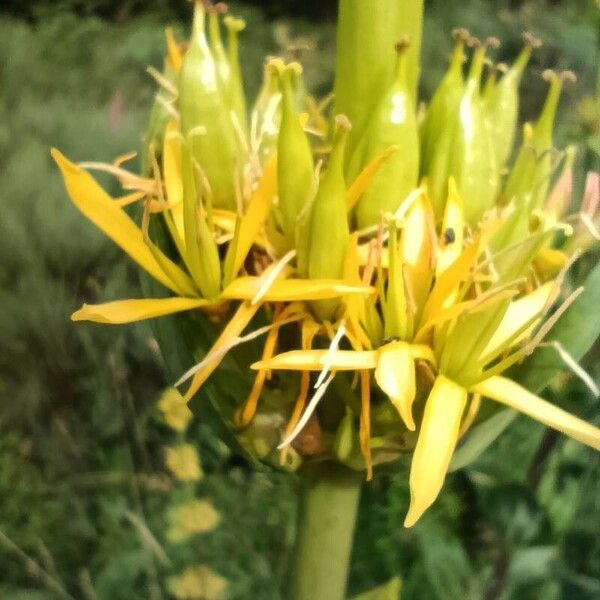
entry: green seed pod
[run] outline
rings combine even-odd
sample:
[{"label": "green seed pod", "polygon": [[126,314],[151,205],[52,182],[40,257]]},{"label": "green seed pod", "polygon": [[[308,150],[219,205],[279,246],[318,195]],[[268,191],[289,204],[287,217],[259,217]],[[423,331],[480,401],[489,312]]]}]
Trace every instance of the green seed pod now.
[{"label": "green seed pod", "polygon": [[499,166],[503,166],[509,158],[513,147],[518,118],[519,104],[518,92],[523,73],[530,59],[533,49],[541,45],[540,41],[529,33],[524,33],[525,45],[515,62],[493,87],[485,90],[483,94],[486,118],[489,126]]},{"label": "green seed pod", "polygon": [[239,59],[239,33],[245,29],[246,25],[245,21],[241,19],[229,16],[224,18],[224,23],[228,31],[228,53],[231,78],[231,106],[237,117],[242,132],[247,132],[247,125],[246,102]]},{"label": "green seed pod", "polygon": [[294,106],[293,80],[301,70],[299,63],[291,63],[285,67],[278,63],[274,63],[279,70],[279,78],[282,97],[282,109],[281,124],[277,148],[278,152],[277,163],[278,175],[279,207],[281,214],[284,233],[290,247],[295,247],[295,235],[298,217],[306,205],[313,183],[314,164],[310,144]]},{"label": "green seed pod", "polygon": [[190,142],[192,155],[206,175],[212,191],[215,206],[234,209],[236,205],[236,180],[240,165],[237,140],[227,104],[222,93],[216,66],[205,36],[205,8],[198,1],[195,5],[192,36],[182,64],[179,79],[179,96],[178,100],[183,134]]},{"label": "green seed pod", "polygon": [[252,111],[252,128],[251,136],[260,162],[263,166],[270,156],[276,151],[281,121],[281,112],[282,96],[276,74],[284,67],[281,59],[271,58],[266,61],[263,70],[263,82]]},{"label": "green seed pod", "polygon": [[407,60],[406,51],[409,45],[407,41],[401,41],[395,46],[398,53],[396,70],[393,83],[376,108],[365,130],[364,139],[360,145],[364,145],[364,159],[368,162],[390,146],[397,145],[401,148],[380,168],[357,205],[356,214],[358,227],[363,228],[377,223],[383,212],[394,212],[410,192],[417,186],[419,170],[419,147],[418,130],[412,94],[408,81]]},{"label": "green seed pod", "polygon": [[[455,177],[460,195],[464,201],[465,217],[469,225],[475,225],[485,211],[492,207],[496,199],[499,182],[499,171],[492,141],[486,121],[480,93],[481,77],[487,45],[497,45],[497,40],[491,38],[475,50],[464,93],[455,113],[455,135],[450,148],[450,163],[449,174]],[[447,184],[443,190],[447,195]]]},{"label": "green seed pod", "polygon": [[[349,238],[346,202],[346,189],[343,171],[346,141],[352,126],[345,115],[338,115],[335,120],[336,124],[333,146],[327,170],[320,182],[318,190],[311,207],[308,234],[308,276],[313,279],[339,279],[343,278]],[[332,318],[339,304],[339,300],[323,300],[312,303],[317,316],[324,321]]]},{"label": "green seed pod", "polygon": [[463,65],[465,58],[465,43],[471,37],[466,29],[456,29],[453,33],[455,43],[448,70],[437,89],[428,106],[426,117],[420,130],[422,171],[428,174],[432,168],[432,164],[439,152],[437,147],[439,139],[448,128],[448,121],[453,114],[464,92]]}]

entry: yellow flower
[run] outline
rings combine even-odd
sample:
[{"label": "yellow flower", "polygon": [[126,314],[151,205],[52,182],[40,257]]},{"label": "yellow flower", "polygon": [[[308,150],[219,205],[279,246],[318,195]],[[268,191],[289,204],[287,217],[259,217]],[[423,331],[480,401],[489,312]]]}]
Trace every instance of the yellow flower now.
[{"label": "yellow flower", "polygon": [[184,431],[193,417],[193,414],[187,405],[187,402],[175,387],[169,387],[162,395],[158,403],[158,410],[162,413],[165,423],[175,431]]},{"label": "yellow flower", "polygon": [[195,446],[191,444],[182,444],[178,446],[166,449],[165,463],[168,469],[179,481],[190,482],[199,481],[203,476],[198,453]]},{"label": "yellow flower", "polygon": [[208,567],[204,565],[199,565],[186,568],[180,575],[170,577],[168,581],[169,592],[178,600],[216,600],[223,599],[225,590],[227,586],[227,581]]},{"label": "yellow flower", "polygon": [[186,540],[195,535],[205,533],[214,529],[218,524],[220,520],[220,516],[209,501],[203,500],[194,500],[184,504],[178,505],[169,512],[168,518],[170,525],[167,535],[168,539],[173,542],[181,542]]}]

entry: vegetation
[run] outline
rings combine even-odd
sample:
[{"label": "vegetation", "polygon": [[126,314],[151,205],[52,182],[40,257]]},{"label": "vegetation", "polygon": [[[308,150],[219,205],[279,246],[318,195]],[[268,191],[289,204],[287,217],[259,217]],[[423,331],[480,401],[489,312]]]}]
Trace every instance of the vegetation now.
[{"label": "vegetation", "polygon": [[[145,66],[160,66],[163,52],[163,19],[183,15],[182,2],[148,3],[142,14],[140,2],[50,3],[7,3],[0,18],[0,90],[0,173],[3,213],[0,223],[0,307],[0,597],[10,600],[69,598],[130,600],[169,597],[169,579],[200,563],[228,581],[227,598],[285,599],[286,577],[295,531],[294,484],[276,473],[257,470],[235,456],[198,421],[184,434],[175,434],[163,424],[155,405],[168,381],[150,329],[144,325],[112,329],[86,324],[75,327],[67,318],[85,299],[135,296],[139,285],[135,271],[113,246],[83,220],[67,200],[47,150],[54,144],[76,159],[106,160],[140,146],[155,88]],[[452,475],[437,505],[412,531],[401,528],[408,503],[407,473],[396,473],[365,488],[354,550],[351,588],[356,594],[399,576],[404,598],[597,598],[600,594],[600,461],[590,450],[558,438],[523,418],[470,468]],[[432,1],[426,26],[431,32],[423,54],[432,78],[422,82],[423,97],[428,97],[444,71],[450,46],[446,31],[463,24],[482,37],[492,33],[505,40],[499,57],[513,57],[518,49],[518,28],[530,28],[547,42],[530,67],[535,73],[550,65],[576,69],[579,79],[562,101],[562,141],[580,141],[579,174],[598,164],[598,112],[594,113],[598,55],[598,16],[590,2],[465,2],[462,7]],[[333,24],[267,20],[256,8],[238,7],[253,25],[244,41],[247,84],[257,90],[263,54],[276,52],[297,35],[316,48],[307,57],[307,78],[313,90],[325,89],[333,64]],[[221,518],[210,532],[173,542],[169,517],[176,503],[194,498],[209,499]],[[198,441],[205,476],[195,483],[181,483],[164,468],[165,448],[184,439]],[[598,403],[582,385],[566,376],[552,386],[554,401],[599,423]],[[544,87],[534,81],[524,94],[523,117],[537,113]],[[583,364],[599,382],[600,370],[592,353]],[[288,9],[304,16],[295,2]]]}]

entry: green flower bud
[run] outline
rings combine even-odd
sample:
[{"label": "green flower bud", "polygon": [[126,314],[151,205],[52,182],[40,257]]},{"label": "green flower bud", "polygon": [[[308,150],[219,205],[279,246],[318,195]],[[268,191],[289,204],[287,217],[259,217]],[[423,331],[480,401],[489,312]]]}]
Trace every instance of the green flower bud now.
[{"label": "green flower bud", "polygon": [[[344,275],[344,268],[349,240],[349,230],[346,203],[346,189],[343,171],[346,141],[352,126],[345,115],[338,115],[335,120],[336,126],[332,150],[327,170],[320,182],[318,190],[311,207],[308,234],[308,277],[312,279],[341,279]],[[331,319],[339,305],[339,300],[323,300],[312,303],[317,315],[323,320]]]},{"label": "green flower bud", "polygon": [[211,5],[207,2],[206,10],[208,11],[208,28],[210,49],[217,69],[217,73],[222,90],[223,96],[230,107],[232,105],[231,96],[231,71],[229,62],[222,40],[219,20],[219,16],[227,11],[227,6],[222,3]]},{"label": "green flower bud", "polygon": [[183,135],[189,139],[192,156],[206,175],[212,191],[215,206],[233,209],[236,205],[236,180],[240,167],[237,139],[227,104],[224,100],[215,62],[205,37],[205,8],[198,1],[195,5],[192,36],[182,64],[179,80],[179,96],[178,100]]},{"label": "green flower bud", "polygon": [[[395,60],[392,50],[394,43],[403,36],[407,36],[411,43],[407,58],[408,86],[415,102],[418,74],[423,6],[423,0],[412,0],[408,2],[366,2],[362,0],[340,0],[337,36],[337,48],[334,93],[334,114],[346,114],[354,126],[348,144],[347,168],[350,159],[354,160],[354,153],[371,113],[386,90],[393,76]],[[358,173],[346,173],[348,181],[352,180]],[[359,170],[365,165],[358,164]]]},{"label": "green flower bud", "polygon": [[293,80],[301,70],[299,63],[290,63],[286,68],[278,63],[274,63],[279,70],[279,77],[282,96],[282,109],[281,124],[277,148],[278,152],[278,160],[277,164],[278,172],[279,208],[281,213],[283,231],[290,247],[295,247],[297,221],[298,217],[308,201],[313,182],[314,167],[312,153],[309,141],[304,131],[294,105]]},{"label": "green flower bud", "polygon": [[499,166],[503,166],[509,158],[513,147],[518,118],[519,104],[518,92],[523,73],[529,61],[533,49],[540,46],[541,42],[529,33],[524,33],[525,45],[515,62],[494,86],[486,87],[483,95],[486,118],[491,132],[492,142],[496,152]]},{"label": "green flower bud", "polygon": [[[456,29],[453,33],[455,44],[448,69],[432,98],[427,109],[427,114],[420,131],[421,141],[421,159],[423,172],[428,174],[433,167],[432,164],[435,159],[439,160],[441,152],[437,152],[437,148],[440,138],[448,128],[447,124],[457,107],[464,92],[463,65],[465,58],[465,42],[471,37],[466,29]],[[443,205],[439,208],[443,210]]]},{"label": "green flower bud", "polygon": [[[493,206],[498,191],[499,175],[495,151],[487,124],[480,92],[481,77],[487,46],[497,44],[497,40],[493,38],[476,48],[464,91],[455,114],[455,137],[451,145],[449,174],[455,177],[459,193],[464,202],[465,217],[470,226],[477,224],[484,212]],[[447,193],[447,185],[444,191]]]},{"label": "green flower bud", "polygon": [[213,233],[211,223],[211,206],[206,207],[202,202],[202,196],[207,194],[207,190],[203,190],[204,194],[199,193],[197,182],[198,179],[193,157],[189,147],[189,143],[183,143],[182,148],[182,172],[183,194],[184,228],[186,253],[191,276],[205,298],[214,300],[219,295],[221,286],[221,268],[217,245]]},{"label": "green flower bud", "polygon": [[364,147],[362,154],[366,163],[390,146],[398,145],[400,149],[381,167],[358,203],[356,211],[357,224],[360,229],[378,223],[382,212],[394,212],[409,193],[417,186],[419,170],[419,149],[418,130],[412,93],[408,84],[407,59],[406,51],[410,45],[404,40],[395,45],[398,53],[396,70],[393,82],[375,110],[367,126],[359,147]]},{"label": "green flower bud", "polygon": [[281,109],[282,97],[277,78],[278,70],[284,68],[281,59],[267,59],[264,66],[262,85],[252,111],[252,125],[251,129],[252,141],[262,166],[266,161],[276,150],[281,120]]},{"label": "green flower bud", "polygon": [[231,106],[237,117],[242,132],[246,133],[247,129],[246,101],[243,86],[243,82],[239,59],[239,43],[238,39],[239,33],[245,29],[246,25],[244,20],[229,16],[224,18],[224,23],[228,31],[228,48],[229,64],[231,76]]}]

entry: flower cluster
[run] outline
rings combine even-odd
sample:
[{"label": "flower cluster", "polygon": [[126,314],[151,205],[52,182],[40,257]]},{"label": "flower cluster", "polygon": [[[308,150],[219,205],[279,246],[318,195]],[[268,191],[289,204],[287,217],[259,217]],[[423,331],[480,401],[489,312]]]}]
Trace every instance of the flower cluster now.
[{"label": "flower cluster", "polygon": [[[84,305],[72,318],[115,325],[190,310],[218,325],[219,334],[208,353],[176,383],[188,385],[181,398],[173,389],[161,409],[174,428],[185,428],[189,415],[187,406],[229,352],[244,342],[253,345],[264,335],[260,361],[239,366],[255,372],[254,384],[228,423],[244,447],[262,459],[298,470],[326,461],[337,461],[372,478],[374,466],[412,455],[410,474],[411,505],[404,525],[411,527],[438,496],[457,444],[479,418],[483,397],[511,407],[600,450],[600,430],[529,392],[502,373],[531,353],[582,290],[560,297],[565,274],[578,255],[578,243],[566,214],[564,183],[570,172],[572,152],[560,153],[553,148],[553,124],[562,85],[573,74],[546,72],[550,90],[538,121],[525,125],[522,144],[510,165],[518,119],[518,86],[537,40],[526,34],[524,49],[510,68],[492,64],[482,85],[482,71],[497,40],[480,41],[458,29],[448,70],[424,114],[417,109],[414,60],[420,35],[399,35],[381,54],[378,84],[367,88],[364,79],[351,87],[361,69],[349,70],[357,24],[349,15],[340,14],[335,100],[318,101],[307,93],[300,64],[270,57],[265,63],[263,88],[248,116],[240,71],[238,37],[245,23],[226,15],[225,5],[196,1],[191,39],[180,45],[167,30],[167,54],[153,111],[140,176],[122,168],[127,155],[108,165],[94,163],[74,164],[54,149],[70,197],[80,210],[149,274],[171,292],[170,296]],[[126,195],[113,199],[96,182],[84,167],[104,169],[119,178]],[[168,233],[169,245],[151,239],[151,222]],[[141,201],[141,226],[136,224],[124,207]],[[588,232],[597,237],[593,211],[580,217]],[[173,471],[180,471],[184,448],[168,457]],[[226,49],[220,36],[223,22],[229,35]],[[466,77],[462,67],[470,47],[471,61]],[[187,478],[200,469],[188,464],[183,470]]]}]

